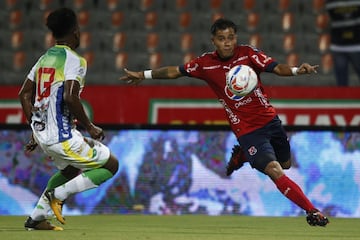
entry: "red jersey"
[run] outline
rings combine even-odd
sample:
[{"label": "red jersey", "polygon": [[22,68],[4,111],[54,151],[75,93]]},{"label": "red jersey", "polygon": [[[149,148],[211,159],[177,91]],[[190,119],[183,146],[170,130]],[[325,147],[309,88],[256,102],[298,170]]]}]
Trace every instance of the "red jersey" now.
[{"label": "red jersey", "polygon": [[[277,65],[276,61],[259,50],[253,47],[246,45],[239,45],[234,50],[234,57],[224,60],[220,58],[216,52],[206,53],[199,57],[194,59],[179,68],[187,76],[205,80],[217,96],[225,111],[231,127],[237,138],[241,136],[264,126],[275,117],[276,113],[275,109],[270,103],[265,93],[259,76],[261,72],[272,72],[273,68]],[[258,80],[258,84],[254,91],[247,96],[241,97],[234,95],[228,88],[226,84],[226,74],[232,67],[237,65],[247,65],[254,69],[257,75]]]}]

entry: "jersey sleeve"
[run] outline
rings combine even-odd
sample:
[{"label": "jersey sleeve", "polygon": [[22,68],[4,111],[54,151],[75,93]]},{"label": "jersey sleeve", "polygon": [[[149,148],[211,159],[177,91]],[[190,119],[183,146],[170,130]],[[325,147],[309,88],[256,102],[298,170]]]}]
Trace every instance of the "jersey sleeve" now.
[{"label": "jersey sleeve", "polygon": [[64,70],[64,77],[65,81],[68,80],[75,80],[79,81],[82,86],[86,73],[87,69],[87,64],[85,59],[73,53],[69,52],[67,56],[67,59],[65,63]]},{"label": "jersey sleeve", "polygon": [[181,73],[186,76],[190,77],[199,78],[201,79],[202,73],[201,75],[202,68],[200,67],[201,65],[202,60],[201,57],[196,57],[198,58],[193,59],[190,61],[179,67]]},{"label": "jersey sleeve", "polygon": [[276,60],[273,58],[269,56],[262,51],[258,49],[253,47],[249,47],[249,54],[252,63],[256,65],[258,68],[259,69],[264,72],[272,72],[275,66],[278,64]]},{"label": "jersey sleeve", "polygon": [[36,63],[31,69],[27,76],[28,79],[32,81],[35,81],[35,78],[37,66],[40,60],[40,58]]}]

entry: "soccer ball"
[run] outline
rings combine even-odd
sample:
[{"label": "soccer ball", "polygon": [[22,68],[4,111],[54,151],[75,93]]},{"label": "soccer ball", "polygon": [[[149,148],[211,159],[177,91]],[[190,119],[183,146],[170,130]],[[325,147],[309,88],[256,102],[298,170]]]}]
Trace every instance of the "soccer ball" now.
[{"label": "soccer ball", "polygon": [[226,75],[226,83],[228,88],[234,95],[241,96],[245,96],[252,92],[255,88],[256,87],[258,82],[257,75],[254,70],[250,67],[246,65],[238,65],[233,67],[232,67],[228,73]]}]

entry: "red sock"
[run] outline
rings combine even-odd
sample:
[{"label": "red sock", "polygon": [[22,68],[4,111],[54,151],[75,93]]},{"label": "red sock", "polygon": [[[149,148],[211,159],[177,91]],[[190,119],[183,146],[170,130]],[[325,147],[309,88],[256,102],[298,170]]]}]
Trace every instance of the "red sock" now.
[{"label": "red sock", "polygon": [[289,178],[285,175],[284,175],[279,178],[274,181],[274,182],[281,193],[289,199],[307,212],[316,208],[313,205],[305,195],[299,186]]}]

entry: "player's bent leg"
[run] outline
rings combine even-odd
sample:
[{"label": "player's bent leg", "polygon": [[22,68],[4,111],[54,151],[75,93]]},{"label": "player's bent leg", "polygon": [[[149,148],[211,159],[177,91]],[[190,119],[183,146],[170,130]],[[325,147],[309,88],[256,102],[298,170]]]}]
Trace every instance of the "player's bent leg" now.
[{"label": "player's bent leg", "polygon": [[110,156],[106,163],[102,167],[89,170],[85,171],[71,180],[67,182],[61,186],[56,188],[52,190],[47,191],[47,195],[52,209],[56,217],[60,223],[65,224],[65,220],[61,213],[64,200],[68,198],[70,195],[88,190],[97,187],[109,179],[113,177],[116,173],[118,169],[118,161],[114,156],[110,154]]},{"label": "player's bent leg", "polygon": [[111,154],[110,153],[110,157],[109,160],[101,167],[106,169],[109,170],[114,176],[118,170],[119,164],[117,158]]},{"label": "player's bent leg", "polygon": [[281,167],[284,169],[290,169],[291,167],[291,160],[289,160],[285,162],[280,162]]},{"label": "player's bent leg", "polygon": [[[52,145],[48,149],[48,151],[56,161],[55,163],[59,169],[64,169],[62,173],[69,177],[75,176],[77,172],[76,169],[80,169],[84,172],[78,175],[60,186],[53,189],[48,189],[47,194],[51,208],[59,222],[64,224],[65,220],[62,215],[62,206],[64,202],[70,195],[88,190],[97,187],[104,182],[112,177],[118,171],[118,161],[110,152],[109,148],[97,140],[90,139],[86,139],[78,132],[74,132],[73,138],[61,143]],[[74,158],[74,153],[78,157]],[[66,167],[70,165],[74,167]]]},{"label": "player's bent leg", "polygon": [[63,201],[55,197],[55,189],[50,189],[52,190],[48,190],[44,193],[47,198],[49,202],[49,204],[55,216],[60,223],[65,224],[65,219],[62,215]]},{"label": "player's bent leg", "polygon": [[81,170],[78,168],[74,167],[70,165],[67,166],[67,167],[61,170],[61,174],[68,180],[70,180],[74,178],[75,177],[80,174]]},{"label": "player's bent leg", "polygon": [[62,209],[64,201],[71,195],[77,193],[85,191],[97,187],[102,183],[111,178],[114,175],[108,169],[102,168],[98,168],[96,169],[88,170],[62,185],[54,189],[46,191],[45,195],[49,200],[50,206],[54,213],[57,219],[60,223],[65,224],[65,220],[62,214]]},{"label": "player's bent leg", "polygon": [[318,210],[314,206],[310,201],[305,195],[299,185],[297,184],[285,175],[281,166],[277,161],[269,162],[264,171],[273,181],[281,193],[290,200],[301,208],[306,211],[307,215],[306,219],[309,225],[314,226],[326,226],[330,221]]},{"label": "player's bent leg", "polygon": [[[327,218],[319,211],[313,205],[303,192],[299,185],[286,176],[284,172],[282,167],[278,161],[274,160],[274,156],[271,154],[263,154],[260,158],[260,156],[257,157],[255,162],[251,163],[253,167],[267,175],[271,178],[281,193],[290,200],[301,208],[306,211],[307,215],[307,221],[310,225],[315,226],[325,226],[329,222]],[[266,164],[266,165],[263,169],[262,167]]]},{"label": "player's bent leg", "polygon": [[77,176],[80,172],[80,169],[74,167],[70,165],[68,165],[68,166],[56,173],[50,178],[47,184],[47,190],[50,190],[55,188],[63,184]]},{"label": "player's bent leg", "polygon": [[36,221],[42,220],[47,218],[48,216],[48,212],[49,212],[51,208],[50,207],[49,202],[46,196],[45,195],[46,189],[41,195],[38,201],[29,217],[33,220]]},{"label": "player's bent leg", "polygon": [[53,189],[67,182],[75,177],[80,173],[80,169],[74,167],[70,165],[69,165],[63,169],[52,176],[48,182],[47,187],[47,189],[44,194],[48,201],[48,203],[54,214],[60,223],[65,224],[65,220],[63,216],[62,215],[62,210],[64,202],[56,198],[55,198]]},{"label": "player's bent leg", "polygon": [[[36,205],[36,206],[30,216],[30,217],[33,222],[35,221],[40,222],[40,220],[46,219],[48,216],[48,212],[51,208],[50,203],[48,198],[45,194],[47,190],[50,190],[55,188],[63,184],[78,175],[80,170],[74,167],[69,165],[64,169],[54,174],[49,180],[47,184],[46,190],[42,193]],[[44,227],[47,223],[45,221],[44,223],[40,223],[40,226]],[[59,215],[63,214],[60,211]]]},{"label": "player's bent leg", "polygon": [[264,170],[264,173],[267,175],[274,181],[279,178],[283,175],[284,175],[284,172],[282,167],[279,162],[275,161],[270,161],[266,166]]}]

